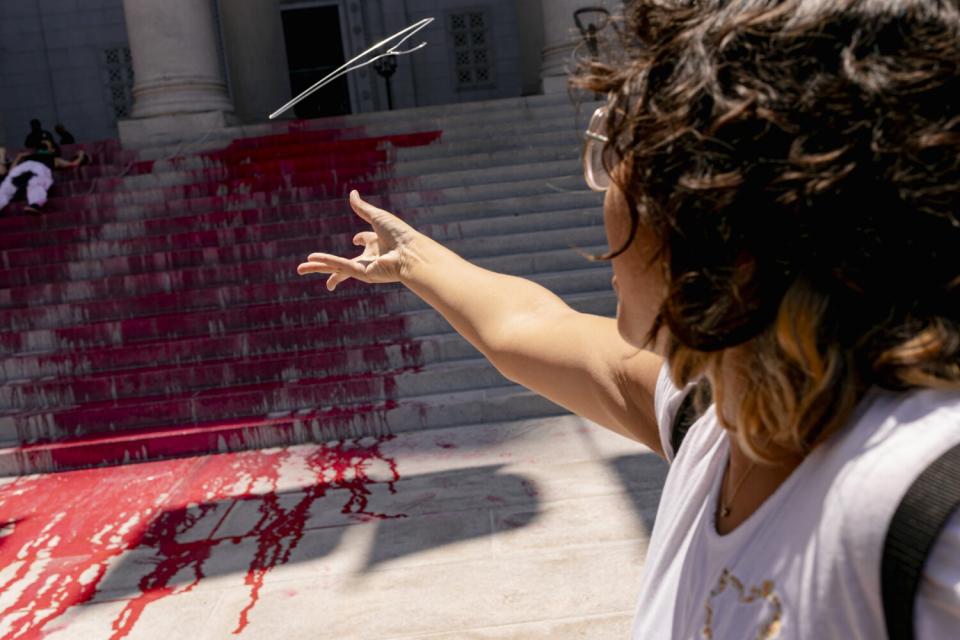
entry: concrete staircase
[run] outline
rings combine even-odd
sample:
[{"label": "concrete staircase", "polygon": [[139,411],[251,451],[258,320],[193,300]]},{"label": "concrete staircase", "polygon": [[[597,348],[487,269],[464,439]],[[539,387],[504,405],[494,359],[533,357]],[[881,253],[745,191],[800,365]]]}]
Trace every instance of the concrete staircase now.
[{"label": "concrete staircase", "polygon": [[98,162],[58,178],[46,213],[38,219],[12,205],[0,222],[0,474],[20,474],[194,454],[551,415],[563,410],[505,380],[435,313],[402,287],[346,283],[331,295],[321,279],[297,277],[295,267],[312,250],[352,254],[351,237],[361,227],[344,198],[352,187],[480,265],[539,281],[579,309],[607,315],[616,310],[606,265],[587,262],[575,249],[595,252],[605,249],[600,196],[585,189],[579,161],[580,134],[594,105],[572,106],[567,98],[546,96],[235,128],[178,147],[128,151],[111,142],[88,146]]}]

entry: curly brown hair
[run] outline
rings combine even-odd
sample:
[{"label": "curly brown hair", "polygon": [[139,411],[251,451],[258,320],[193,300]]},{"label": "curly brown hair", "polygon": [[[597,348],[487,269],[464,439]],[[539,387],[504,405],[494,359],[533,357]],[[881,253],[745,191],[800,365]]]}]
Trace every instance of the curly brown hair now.
[{"label": "curly brown hair", "polygon": [[[624,59],[587,63],[572,80],[576,86],[610,96],[605,164],[629,202],[632,230],[626,244],[607,255],[612,258],[627,248],[641,223],[660,239],[655,263],[661,265],[668,291],[651,338],[667,327],[667,356],[677,385],[709,374],[715,398],[749,454],[770,461],[804,454],[847,422],[863,393],[873,385],[893,390],[921,387],[960,387],[960,4],[957,0],[722,0],[686,1],[650,0],[631,3],[626,12]],[[731,372],[737,380],[735,401],[729,383]]]}]

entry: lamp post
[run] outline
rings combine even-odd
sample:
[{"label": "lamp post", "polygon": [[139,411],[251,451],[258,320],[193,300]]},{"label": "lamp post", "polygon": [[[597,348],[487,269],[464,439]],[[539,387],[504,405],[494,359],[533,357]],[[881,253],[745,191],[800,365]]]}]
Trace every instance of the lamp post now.
[{"label": "lamp post", "polygon": [[386,87],[388,110],[393,110],[391,78],[395,72],[397,67],[397,59],[395,55],[389,55],[375,61],[372,66],[379,76],[384,79]]},{"label": "lamp post", "polygon": [[[592,58],[599,58],[599,43],[597,34],[608,26],[610,22],[610,13],[606,8],[599,6],[587,7],[576,10],[573,15],[575,23],[590,52]],[[585,24],[581,17],[588,15],[592,15],[596,17],[596,21],[590,21]]]}]

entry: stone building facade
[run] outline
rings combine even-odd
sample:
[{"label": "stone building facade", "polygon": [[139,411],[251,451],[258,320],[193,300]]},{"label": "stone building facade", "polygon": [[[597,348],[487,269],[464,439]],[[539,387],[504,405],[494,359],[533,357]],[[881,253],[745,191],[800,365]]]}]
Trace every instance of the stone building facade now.
[{"label": "stone building facade", "polygon": [[595,0],[162,0],[0,0],[0,143],[15,148],[24,140],[30,118],[40,118],[48,130],[61,121],[82,141],[120,136],[135,145],[159,136],[203,130],[215,126],[264,121],[268,114],[322,75],[385,36],[428,16],[436,20],[414,38],[430,43],[425,49],[399,59],[395,73],[387,81],[369,67],[350,75],[286,117],[310,117],[517,96],[565,90],[564,75],[572,51],[583,42],[573,18],[574,10],[617,2]]}]

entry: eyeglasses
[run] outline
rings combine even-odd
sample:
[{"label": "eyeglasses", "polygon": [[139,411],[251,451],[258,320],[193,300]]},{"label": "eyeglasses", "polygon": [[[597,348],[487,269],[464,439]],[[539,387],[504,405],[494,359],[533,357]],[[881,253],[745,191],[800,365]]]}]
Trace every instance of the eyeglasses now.
[{"label": "eyeglasses", "polygon": [[610,177],[603,164],[603,153],[605,145],[609,142],[609,138],[605,135],[607,114],[607,107],[603,106],[596,109],[592,116],[588,127],[585,133],[585,139],[583,151],[583,164],[586,183],[591,190],[602,192],[609,188],[611,181]]}]

